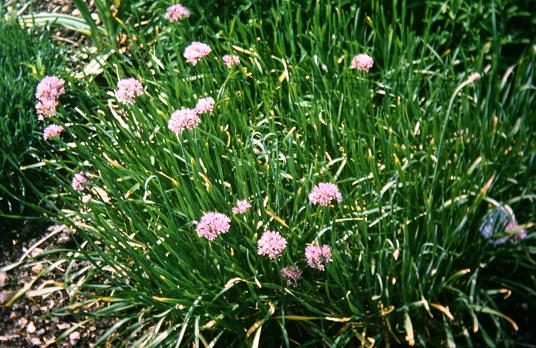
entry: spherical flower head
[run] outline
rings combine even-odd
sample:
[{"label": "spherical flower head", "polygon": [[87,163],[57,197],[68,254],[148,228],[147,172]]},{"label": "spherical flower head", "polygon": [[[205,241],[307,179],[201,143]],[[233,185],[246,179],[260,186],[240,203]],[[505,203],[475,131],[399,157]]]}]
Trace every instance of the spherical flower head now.
[{"label": "spherical flower head", "polygon": [[56,99],[43,99],[36,104],[36,111],[38,116],[38,120],[43,120],[50,117],[55,116],[57,113],[57,106],[58,104]]},{"label": "spherical flower head", "polygon": [[137,80],[133,78],[126,78],[128,79],[123,79],[118,82],[117,86],[117,90],[115,93],[116,98],[123,104],[134,104],[136,97],[143,95],[143,87],[141,83]]},{"label": "spherical flower head", "polygon": [[230,228],[230,224],[231,220],[227,215],[221,213],[215,212],[209,212],[204,214],[199,222],[197,222],[196,231],[199,236],[205,238],[209,240],[215,240],[218,235],[228,232]]},{"label": "spherical flower head", "polygon": [[43,137],[45,141],[52,137],[58,137],[64,129],[62,126],[54,124],[51,124],[44,129],[43,133]]},{"label": "spherical flower head", "polygon": [[206,56],[211,53],[211,48],[207,45],[203,43],[199,42],[192,42],[184,51],[183,55],[187,62],[195,66],[200,60]]},{"label": "spherical flower head", "polygon": [[165,18],[169,20],[171,22],[177,22],[189,17],[190,13],[189,9],[184,6],[180,4],[176,4],[169,7],[168,8],[166,12]]},{"label": "spherical flower head", "polygon": [[66,82],[62,79],[55,76],[46,76],[38,83],[36,90],[36,98],[42,102],[46,100],[55,100],[61,95],[65,93],[64,84]]},{"label": "spherical flower head", "polygon": [[189,129],[194,129],[200,124],[201,120],[198,115],[196,111],[188,108],[182,108],[172,113],[170,120],[168,122],[168,128],[174,132],[178,135],[184,130]]},{"label": "spherical flower head", "polygon": [[287,281],[287,285],[290,286],[296,286],[300,278],[301,278],[302,272],[297,266],[287,266],[289,267],[282,268],[280,271],[281,276]]},{"label": "spherical flower head", "polygon": [[324,262],[333,262],[331,252],[331,248],[327,245],[320,246],[316,245],[310,245],[305,248],[305,256],[309,267],[323,271],[325,270]]},{"label": "spherical flower head", "polygon": [[76,191],[83,191],[88,184],[89,184],[89,180],[84,172],[80,172],[76,174],[75,174],[72,180],[72,188]]},{"label": "spherical flower head", "polygon": [[268,256],[271,260],[275,259],[279,257],[286,247],[287,243],[286,239],[277,232],[275,231],[265,231],[257,243],[258,249],[258,254]]},{"label": "spherical flower head", "polygon": [[224,55],[222,58],[223,61],[227,68],[231,68],[234,65],[239,65],[240,63],[240,58],[236,55]]},{"label": "spherical flower head", "polygon": [[323,206],[327,206],[334,200],[340,203],[342,200],[342,196],[338,188],[335,184],[327,183],[321,183],[313,187],[312,191],[309,195],[309,199],[312,204],[319,204]]},{"label": "spherical flower head", "polygon": [[356,69],[361,71],[368,72],[370,68],[372,68],[374,63],[373,58],[369,56],[366,54],[358,54],[352,58],[350,69]]},{"label": "spherical flower head", "polygon": [[251,204],[246,200],[238,200],[232,210],[233,214],[243,214],[247,212],[251,207]]},{"label": "spherical flower head", "polygon": [[205,97],[198,100],[196,105],[195,110],[198,114],[208,113],[213,111],[215,103],[215,100],[211,97]]}]

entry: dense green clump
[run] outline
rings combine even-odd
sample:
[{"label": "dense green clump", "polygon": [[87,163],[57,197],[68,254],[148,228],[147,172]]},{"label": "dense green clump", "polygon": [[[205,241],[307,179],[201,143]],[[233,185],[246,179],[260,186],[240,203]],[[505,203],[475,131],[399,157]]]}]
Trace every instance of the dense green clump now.
[{"label": "dense green clump", "polygon": [[[77,289],[98,290],[110,304],[94,314],[118,318],[118,322],[102,338],[113,345],[172,346],[177,344],[291,346],[299,344],[318,346],[413,344],[440,346],[455,343],[471,345],[477,341],[509,345],[517,324],[499,310],[505,294],[518,293],[535,302],[534,279],[518,274],[534,272],[534,235],[530,221],[534,214],[536,114],[533,80],[535,56],[528,37],[516,36],[523,49],[507,57],[503,51],[507,29],[500,25],[524,13],[490,12],[484,6],[465,9],[458,6],[371,1],[361,7],[352,2],[278,2],[271,7],[253,2],[237,5],[235,16],[192,10],[192,16],[172,23],[164,19],[166,7],[158,2],[151,6],[153,29],[136,31],[135,21],[122,29],[136,41],[108,59],[101,76],[73,83],[69,92],[77,102],[68,118],[58,117],[73,143],[60,143],[44,168],[54,175],[60,187],[51,198],[61,206],[60,219],[78,229],[89,243],[84,256],[94,264],[92,271],[108,281],[94,284],[88,275],[76,275]],[[490,210],[505,205],[517,218],[513,229],[495,231],[508,242],[493,243],[480,233]],[[228,67],[222,60],[223,55],[237,55],[241,63]],[[476,16],[482,27],[471,36],[468,32]],[[457,21],[448,16],[453,13],[470,17]],[[511,9],[509,1],[497,3],[498,8]]]},{"label": "dense green clump", "polygon": [[37,120],[35,108],[36,103],[35,92],[36,85],[45,74],[50,74],[61,69],[61,63],[57,56],[57,51],[49,40],[46,33],[29,32],[18,27],[17,23],[0,20],[0,94],[0,104],[2,112],[0,118],[0,219],[17,218],[27,215],[34,215],[39,193],[44,191],[43,175],[40,171],[33,169],[24,170],[24,166],[30,166],[41,161],[44,151],[42,137],[43,123]]}]

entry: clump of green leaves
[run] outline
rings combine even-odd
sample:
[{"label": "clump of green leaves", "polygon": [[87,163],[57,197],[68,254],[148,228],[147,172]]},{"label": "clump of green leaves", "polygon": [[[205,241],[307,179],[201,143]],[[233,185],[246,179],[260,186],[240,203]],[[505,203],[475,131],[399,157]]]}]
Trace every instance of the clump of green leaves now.
[{"label": "clump of green leaves", "polygon": [[[283,0],[271,9],[252,5],[228,21],[205,17],[207,26],[166,25],[135,43],[125,57],[113,56],[99,83],[88,81],[74,91],[78,104],[68,131],[75,140],[60,150],[67,159],[47,162],[62,188],[55,195],[62,205],[61,218],[79,229],[90,245],[85,255],[107,284],[94,284],[84,275],[77,287],[100,290],[111,304],[94,314],[119,318],[102,339],[114,345],[172,346],[189,343],[200,345],[325,345],[329,346],[411,344],[438,346],[457,343],[471,345],[477,340],[508,345],[516,324],[498,308],[504,294],[514,291],[535,299],[529,280],[509,278],[506,268],[531,272],[535,270],[533,235],[529,222],[535,211],[533,189],[535,181],[534,53],[526,49],[508,69],[501,66],[501,41],[493,40],[473,58],[459,61],[468,48],[462,45],[437,54],[448,33],[433,34],[432,5],[424,18],[411,8],[383,5],[376,1],[364,9],[350,2],[293,4]],[[509,204],[530,233],[526,240],[495,247],[480,235],[479,226],[489,207],[499,201]],[[244,216],[233,216],[230,231],[211,242],[197,236],[194,223],[210,210],[229,214],[236,199],[248,199],[254,207]],[[196,100],[209,94],[217,100],[215,112],[203,116],[200,127],[176,135],[166,126],[172,112],[182,107],[194,107]],[[256,243],[264,230],[278,230],[289,242],[281,258],[274,261],[257,254]],[[311,205],[307,195],[317,182],[336,182],[342,193],[343,203],[324,208]],[[322,273],[305,267],[304,247],[312,243],[331,245],[333,260]],[[134,77],[142,82],[146,90],[133,105],[120,105],[112,94],[119,79]],[[193,40],[209,43],[213,53],[193,67],[186,63],[181,53]],[[375,66],[368,74],[348,69],[352,56],[363,51],[374,57]],[[291,287],[280,277],[280,268],[296,264],[306,271],[296,287]],[[86,172],[91,182],[81,193],[70,188],[73,173]],[[242,64],[227,70],[221,61],[222,54],[239,54]],[[423,36],[412,26],[417,22],[425,27]],[[58,168],[71,175],[58,176]],[[478,71],[481,79],[469,80]]]},{"label": "clump of green leaves", "polygon": [[18,218],[31,213],[38,199],[38,194],[44,190],[43,174],[33,169],[22,170],[27,166],[40,162],[43,156],[42,129],[43,124],[38,124],[35,108],[35,88],[40,79],[47,74],[51,74],[60,69],[61,64],[57,56],[57,51],[49,40],[47,33],[28,32],[18,27],[17,23],[7,22],[1,20],[0,25],[0,78],[0,103],[2,110],[0,117],[0,218]]}]

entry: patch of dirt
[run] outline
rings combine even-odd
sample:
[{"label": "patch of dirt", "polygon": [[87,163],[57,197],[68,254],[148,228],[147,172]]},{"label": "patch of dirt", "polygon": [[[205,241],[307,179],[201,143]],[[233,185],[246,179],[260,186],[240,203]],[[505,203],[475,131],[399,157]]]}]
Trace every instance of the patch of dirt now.
[{"label": "patch of dirt", "polygon": [[53,12],[69,14],[75,9],[73,2],[68,0],[52,0],[48,1],[38,0],[33,0],[33,11],[37,13],[38,12]]},{"label": "patch of dirt", "polygon": [[[59,347],[91,347],[110,325],[108,320],[94,320],[86,317],[61,314],[60,311],[66,307],[84,300],[84,295],[75,291],[64,283],[66,274],[84,273],[84,268],[89,265],[85,262],[70,261],[67,257],[68,250],[75,246],[73,242],[73,231],[65,226],[55,225],[48,228],[43,236],[26,241],[9,251],[5,248],[0,250],[4,256],[0,264],[0,347],[46,347],[52,345]],[[99,308],[99,304],[95,303],[91,309]]]}]

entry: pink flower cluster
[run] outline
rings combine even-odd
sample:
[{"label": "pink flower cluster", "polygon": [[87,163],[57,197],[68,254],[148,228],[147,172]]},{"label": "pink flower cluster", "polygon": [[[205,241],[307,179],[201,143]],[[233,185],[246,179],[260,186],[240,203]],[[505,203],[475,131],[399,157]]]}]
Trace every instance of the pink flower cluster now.
[{"label": "pink flower cluster", "polygon": [[257,243],[258,249],[258,254],[268,256],[271,260],[275,259],[279,257],[286,247],[287,243],[286,239],[277,232],[275,231],[265,231]]},{"label": "pink flower cluster", "polygon": [[197,234],[201,237],[203,237],[209,240],[215,240],[218,235],[223,234],[228,232],[230,228],[230,224],[231,220],[227,215],[221,213],[215,212],[208,212],[202,216],[201,220],[197,223],[196,230]]},{"label": "pink flower cluster", "polygon": [[203,43],[199,42],[192,42],[184,51],[183,55],[187,62],[195,66],[200,60],[206,56],[211,53],[211,48],[207,45]]},{"label": "pink flower cluster", "polygon": [[182,108],[173,112],[169,121],[168,122],[168,128],[174,132],[178,135],[183,131],[189,129],[193,129],[197,127],[201,122],[200,114],[212,112],[214,108],[215,102],[212,97],[205,97],[198,100],[195,109],[186,108]]},{"label": "pink flower cluster", "polygon": [[[196,231],[199,236],[211,240],[215,240],[219,234],[227,233],[230,229],[231,220],[228,216],[222,213],[214,212],[210,212],[203,215],[200,222],[195,221],[193,222],[196,227]],[[266,230],[260,237],[257,242],[257,255],[266,256],[271,260],[278,259],[286,249],[288,243],[286,238],[282,236],[279,232]],[[305,257],[308,267],[322,271],[324,271],[327,263],[333,262],[330,245],[308,245],[305,249]],[[280,276],[286,280],[288,286],[296,286],[301,278],[302,274],[302,270],[296,266],[288,266],[280,269]],[[233,214],[242,214],[251,208],[251,204],[246,200],[237,200],[232,210]]]},{"label": "pink flower cluster", "polygon": [[342,196],[337,186],[333,184],[329,183],[321,183],[313,187],[312,191],[308,197],[312,204],[319,204],[323,206],[327,206],[335,199],[339,204],[342,200]]},{"label": "pink flower cluster", "polygon": [[234,65],[239,65],[240,63],[240,58],[236,55],[224,55],[222,58],[223,61],[227,68],[231,68]]},{"label": "pink flower cluster", "polygon": [[84,172],[80,172],[76,174],[75,174],[72,180],[72,185],[71,183],[72,188],[76,191],[83,191],[88,184],[89,184],[89,180]]},{"label": "pink flower cluster", "polygon": [[184,6],[180,4],[176,4],[169,7],[168,8],[166,12],[165,18],[169,20],[171,22],[175,22],[180,21],[190,16],[190,12],[189,9]]},{"label": "pink flower cluster", "polygon": [[46,118],[56,115],[57,111],[57,107],[58,103],[57,98],[61,95],[65,93],[64,85],[65,81],[64,80],[54,76],[47,76],[41,80],[36,89],[36,97],[38,101],[36,105],[36,109],[38,116],[38,120],[43,120]]},{"label": "pink flower cluster", "polygon": [[215,103],[215,100],[211,97],[205,97],[198,100],[195,108],[195,112],[198,114],[208,113],[213,111]]},{"label": "pink flower cluster", "polygon": [[352,69],[356,69],[362,71],[367,72],[372,68],[374,63],[373,58],[366,54],[358,54],[352,58],[350,68]]},{"label": "pink flower cluster", "polygon": [[50,117],[55,116],[57,112],[57,107],[58,103],[56,99],[44,99],[46,100],[41,100],[37,102],[36,106],[36,110],[38,115],[38,120],[43,120]]},{"label": "pink flower cluster", "polygon": [[327,245],[320,246],[314,245],[310,245],[305,248],[305,256],[309,267],[323,271],[325,270],[324,262],[333,262],[331,252],[331,248]]},{"label": "pink flower cluster", "polygon": [[51,124],[44,129],[43,133],[43,137],[45,141],[52,137],[58,137],[64,129],[62,126],[54,124]]},{"label": "pink flower cluster", "polygon": [[143,87],[141,83],[137,80],[133,78],[126,78],[128,79],[123,79],[118,82],[117,86],[117,90],[115,93],[116,98],[123,104],[134,104],[136,97],[143,95]]},{"label": "pink flower cluster", "polygon": [[238,200],[236,203],[235,207],[232,208],[233,215],[234,214],[243,214],[247,212],[251,207],[251,204],[246,200]]},{"label": "pink flower cluster", "polygon": [[200,124],[201,120],[196,111],[192,109],[186,108],[182,108],[172,113],[170,120],[168,122],[168,128],[174,132],[178,135],[184,130],[189,129],[194,129]]},{"label": "pink flower cluster", "polygon": [[282,268],[280,271],[281,276],[287,281],[288,286],[297,286],[297,284],[300,278],[301,278],[302,272],[297,266],[287,266],[289,267]]},{"label": "pink flower cluster", "polygon": [[57,99],[61,95],[65,93],[64,85],[65,81],[64,80],[54,76],[47,76],[41,80],[36,89],[36,98],[39,100],[44,100]]}]

